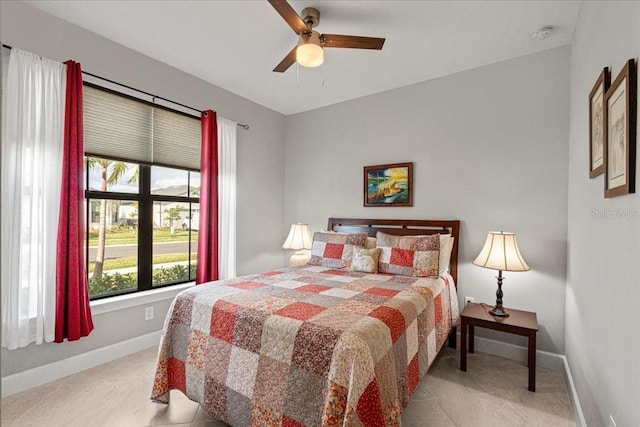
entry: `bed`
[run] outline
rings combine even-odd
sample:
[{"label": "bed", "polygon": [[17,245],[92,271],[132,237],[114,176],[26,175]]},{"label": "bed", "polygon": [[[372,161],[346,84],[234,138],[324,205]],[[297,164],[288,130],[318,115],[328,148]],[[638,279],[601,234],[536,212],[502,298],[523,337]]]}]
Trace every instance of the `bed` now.
[{"label": "bed", "polygon": [[[400,426],[403,409],[444,343],[455,346],[455,326],[459,317],[456,291],[459,221],[353,219],[349,218],[329,218],[328,232],[315,234],[311,265],[271,271],[203,284],[183,291],[173,301],[164,324],[151,400],[168,405],[170,390],[179,390],[190,399],[199,403],[207,414],[236,427],[259,426],[309,427],[316,426]],[[443,261],[442,251],[437,242],[449,241],[450,262],[434,271],[403,266],[386,252],[415,255],[416,264],[419,253]],[[380,254],[378,266],[382,272],[354,271],[356,254]],[[378,244],[398,244],[389,248],[365,249],[376,235]],[[406,244],[433,245],[409,251]],[[337,241],[346,242],[336,256]]]}]

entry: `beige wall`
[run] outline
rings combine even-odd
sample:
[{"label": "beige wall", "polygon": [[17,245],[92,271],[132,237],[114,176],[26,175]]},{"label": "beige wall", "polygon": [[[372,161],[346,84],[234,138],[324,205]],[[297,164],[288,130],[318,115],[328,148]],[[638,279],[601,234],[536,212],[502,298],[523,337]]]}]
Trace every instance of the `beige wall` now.
[{"label": "beige wall", "polygon": [[[495,303],[496,282],[495,271],[474,267],[471,263],[480,250],[489,230],[516,231],[522,254],[533,270],[525,273],[505,273],[504,306],[536,311],[540,326],[538,349],[563,354],[564,350],[564,305],[566,254],[569,83],[569,48],[565,47],[452,75],[288,117],[286,127],[286,157],[284,227],[296,221],[308,222],[314,232],[326,226],[327,217],[399,218],[418,219],[460,219],[462,223],[460,249],[459,294],[473,296],[476,302]],[[414,207],[405,208],[363,207],[363,166],[414,161]],[[520,337],[496,333],[490,335],[499,339],[524,344]]]},{"label": "beige wall", "polygon": [[640,426],[640,333],[637,328],[640,303],[640,196],[636,194],[609,199],[603,198],[604,176],[588,179],[588,95],[603,67],[611,67],[613,81],[627,60],[640,57],[640,2],[584,2],[580,11],[572,48],[570,130],[568,258],[566,309],[566,353],[588,426],[610,426],[609,414],[613,417],[618,426]]}]

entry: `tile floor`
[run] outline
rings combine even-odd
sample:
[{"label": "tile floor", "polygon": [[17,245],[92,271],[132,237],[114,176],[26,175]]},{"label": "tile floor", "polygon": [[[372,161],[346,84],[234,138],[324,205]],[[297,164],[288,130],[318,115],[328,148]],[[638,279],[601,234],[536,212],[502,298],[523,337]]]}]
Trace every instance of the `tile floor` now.
[{"label": "tile floor", "polygon": [[[459,354],[446,347],[440,354],[412,398],[402,417],[404,427],[487,426],[575,426],[563,374],[542,368],[537,369],[536,393],[527,391],[527,369],[524,364],[482,353],[469,355],[467,373],[459,372]],[[179,392],[171,391],[171,403],[167,406],[151,403],[148,399],[155,367],[156,348],[146,350],[36,388],[31,389],[2,399],[1,425],[20,427],[34,426],[123,427],[164,426],[181,427],[227,427],[225,423],[209,418],[196,403],[190,401]]]}]

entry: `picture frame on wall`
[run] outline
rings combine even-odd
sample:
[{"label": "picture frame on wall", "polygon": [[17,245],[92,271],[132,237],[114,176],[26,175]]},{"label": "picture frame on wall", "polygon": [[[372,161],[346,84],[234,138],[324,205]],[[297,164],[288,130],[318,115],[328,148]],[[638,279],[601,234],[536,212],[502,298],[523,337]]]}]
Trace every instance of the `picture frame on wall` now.
[{"label": "picture frame on wall", "polygon": [[364,166],[364,207],[406,207],[413,206],[413,162],[401,163],[368,166]]},{"label": "picture frame on wall", "polygon": [[637,73],[635,60],[629,59],[605,94],[604,99],[605,141],[605,198],[620,196],[635,192],[636,135],[637,114],[636,109],[637,85]]},{"label": "picture frame on wall", "polygon": [[605,169],[604,156],[605,158],[604,147],[604,141],[606,129],[604,118],[604,96],[610,85],[610,71],[608,67],[604,67],[594,85],[589,95],[589,177],[594,178],[604,173]]}]

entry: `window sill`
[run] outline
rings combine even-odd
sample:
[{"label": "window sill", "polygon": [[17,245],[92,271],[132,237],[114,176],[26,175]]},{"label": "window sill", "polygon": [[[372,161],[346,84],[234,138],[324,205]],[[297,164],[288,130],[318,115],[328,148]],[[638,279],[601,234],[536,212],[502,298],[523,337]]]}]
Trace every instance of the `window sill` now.
[{"label": "window sill", "polygon": [[130,294],[111,297],[90,302],[91,311],[93,315],[97,315],[141,305],[148,304],[163,300],[172,299],[181,291],[195,285],[195,281],[178,285]]}]

